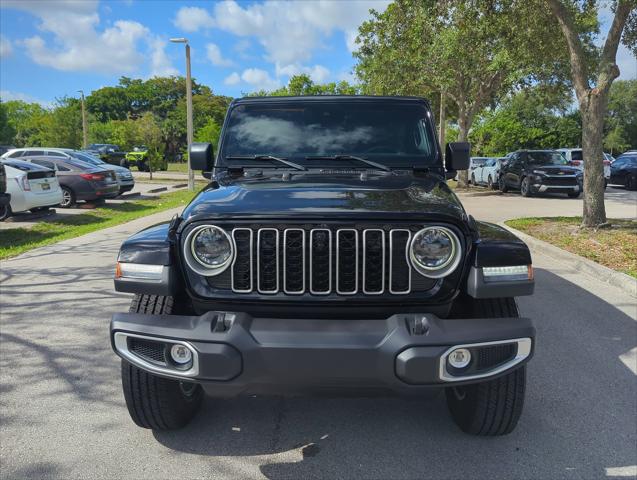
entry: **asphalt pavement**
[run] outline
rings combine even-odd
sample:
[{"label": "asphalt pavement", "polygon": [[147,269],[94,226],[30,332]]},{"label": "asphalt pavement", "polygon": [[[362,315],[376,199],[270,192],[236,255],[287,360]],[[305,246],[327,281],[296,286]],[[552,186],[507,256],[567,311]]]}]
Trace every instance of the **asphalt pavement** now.
[{"label": "asphalt pavement", "polygon": [[[180,432],[156,433],[138,428],[130,421],[121,393],[118,358],[111,352],[107,327],[112,313],[127,310],[131,296],[114,292],[111,279],[119,242],[142,227],[171,217],[175,211],[166,212],[29,252],[0,264],[0,478],[125,478],[138,479],[241,478],[303,479],[314,478],[435,479],[484,478],[549,479],[632,478],[637,474],[637,366],[634,354],[637,343],[637,300],[620,290],[578,272],[539,251],[533,252],[537,283],[535,296],[519,298],[521,313],[534,319],[538,331],[536,355],[529,365],[526,404],[518,428],[508,437],[478,438],[465,435],[452,424],[442,396],[430,401],[395,398],[269,398],[207,399],[193,422]],[[499,221],[510,210],[513,196],[463,197],[464,204],[476,217]],[[544,202],[544,215],[572,207],[566,198]],[[611,206],[609,216],[620,215]]]}]

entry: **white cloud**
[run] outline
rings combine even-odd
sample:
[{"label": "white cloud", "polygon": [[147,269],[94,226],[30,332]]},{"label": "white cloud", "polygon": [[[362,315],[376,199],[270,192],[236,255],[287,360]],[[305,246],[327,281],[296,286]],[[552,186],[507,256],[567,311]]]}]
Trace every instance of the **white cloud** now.
[{"label": "white cloud", "polygon": [[281,86],[279,81],[271,77],[267,71],[256,68],[250,68],[243,71],[240,79],[249,84],[257,89],[272,90],[279,88]]},{"label": "white cloud", "polygon": [[178,10],[176,17],[173,22],[176,27],[186,32],[195,32],[201,29],[211,28],[214,24],[214,20],[210,14],[206,9],[198,7],[183,7]]},{"label": "white cloud", "polygon": [[[355,49],[354,41],[358,27],[368,17],[370,7],[383,12],[390,0],[318,0],[291,4],[285,1],[270,1],[241,5],[234,0],[225,0],[214,5],[211,18],[207,12],[202,16],[207,24],[241,37],[254,37],[265,49],[267,61],[285,66],[310,61],[314,50],[325,47],[325,38],[337,31],[343,34],[344,41],[350,50]],[[194,29],[195,22],[187,26]],[[198,19],[197,29],[202,22]],[[199,7],[184,7],[197,9]]]},{"label": "white cloud", "polygon": [[228,76],[224,79],[224,84],[227,85],[232,86],[237,84],[241,82],[241,78],[239,74],[236,72],[234,72]]},{"label": "white cloud", "polygon": [[306,74],[316,83],[323,83],[330,77],[330,70],[321,65],[307,66],[303,66],[299,64],[292,64],[284,66],[277,65],[276,66],[276,73],[277,77],[283,75],[290,77],[295,75]]},{"label": "white cloud", "polygon": [[0,35],[0,58],[6,58],[8,57],[12,54],[13,50],[12,45],[8,38],[7,39],[4,35]]},{"label": "white cloud", "polygon": [[168,42],[160,37],[156,37],[150,41],[151,57],[151,71],[150,76],[175,76],[179,74],[178,70],[172,66],[172,62],[166,53],[165,49]]},{"label": "white cloud", "polygon": [[19,92],[17,92],[6,90],[0,90],[0,99],[4,102],[8,101],[17,100],[23,101],[29,103],[38,103],[44,107],[48,108],[52,106],[53,102],[41,100],[30,95]]},{"label": "white cloud", "polygon": [[213,43],[209,43],[206,45],[207,57],[213,65],[221,67],[229,67],[234,65],[233,61],[223,57],[221,51],[217,45]]},{"label": "white cloud", "polygon": [[20,45],[24,46],[27,54],[35,63],[64,71],[88,71],[109,74],[125,74],[139,71],[145,65],[152,74],[170,74],[175,72],[164,52],[165,43],[158,39],[149,29],[139,22],[126,20],[118,20],[106,28],[100,28],[100,19],[97,1],[57,0],[35,0],[25,1],[3,0],[3,6],[27,11],[39,19],[38,28],[42,33],[20,41]]}]

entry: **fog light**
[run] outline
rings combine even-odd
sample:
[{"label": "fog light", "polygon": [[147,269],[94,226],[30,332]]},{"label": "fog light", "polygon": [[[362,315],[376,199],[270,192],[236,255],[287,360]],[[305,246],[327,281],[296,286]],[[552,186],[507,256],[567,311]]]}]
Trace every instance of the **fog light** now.
[{"label": "fog light", "polygon": [[460,369],[464,368],[470,364],[471,358],[471,354],[469,350],[465,348],[459,348],[452,351],[448,356],[448,362],[453,368]]},{"label": "fog light", "polygon": [[170,353],[172,360],[176,363],[180,365],[186,365],[192,361],[192,354],[191,350],[187,347],[180,344],[176,344],[171,347]]}]

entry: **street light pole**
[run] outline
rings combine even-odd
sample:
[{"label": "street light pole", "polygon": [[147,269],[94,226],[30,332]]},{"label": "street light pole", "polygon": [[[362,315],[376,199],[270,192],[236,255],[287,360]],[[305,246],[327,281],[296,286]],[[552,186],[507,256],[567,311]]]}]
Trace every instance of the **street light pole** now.
[{"label": "street light pole", "polygon": [[171,38],[170,41],[174,43],[181,43],[185,44],[186,64],[186,83],[187,131],[188,157],[188,187],[190,191],[194,191],[194,175],[190,158],[190,151],[193,141],[193,119],[192,96],[191,64],[190,55],[190,47],[187,38]]},{"label": "street light pole", "polygon": [[84,95],[83,90],[79,90],[79,93],[81,93],[81,107],[82,119],[83,141],[83,147],[84,149],[88,148],[88,126],[87,115],[85,105],[85,99]]}]

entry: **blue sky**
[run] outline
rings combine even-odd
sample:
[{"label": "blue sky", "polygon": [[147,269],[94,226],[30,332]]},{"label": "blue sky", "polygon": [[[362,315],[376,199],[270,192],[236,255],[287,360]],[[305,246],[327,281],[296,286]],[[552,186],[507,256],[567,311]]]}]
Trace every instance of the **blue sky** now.
[{"label": "blue sky", "polygon": [[[369,16],[368,9],[384,10],[389,0],[328,0],[237,2],[233,0],[222,1],[120,0],[0,0],[0,96],[5,100],[16,98],[48,104],[57,97],[76,96],[78,90],[90,91],[103,86],[116,84],[120,76],[147,78],[157,75],[183,74],[185,70],[183,46],[167,42],[170,37],[187,37],[192,47],[192,74],[197,80],[208,85],[217,93],[236,96],[262,88],[271,89],[285,84],[291,75],[306,72],[317,82],[352,80],[354,40],[358,25]],[[623,78],[637,78],[637,61],[623,47],[617,56]],[[603,20],[609,12],[602,12]]]}]

